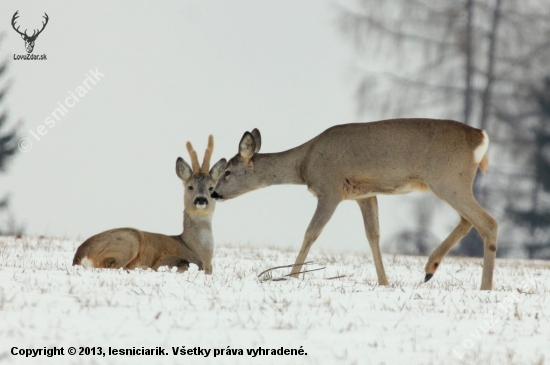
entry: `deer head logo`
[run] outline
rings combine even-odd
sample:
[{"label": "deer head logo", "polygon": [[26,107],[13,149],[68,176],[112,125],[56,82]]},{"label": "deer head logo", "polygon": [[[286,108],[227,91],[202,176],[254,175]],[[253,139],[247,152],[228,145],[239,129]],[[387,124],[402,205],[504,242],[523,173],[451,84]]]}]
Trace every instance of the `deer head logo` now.
[{"label": "deer head logo", "polygon": [[16,32],[20,34],[22,38],[25,42],[25,46],[27,53],[32,53],[36,39],[41,32],[43,31],[47,24],[49,19],[48,14],[44,13],[45,22],[42,23],[43,25],[41,30],[34,30],[32,35],[30,37],[27,33],[26,29],[24,33],[19,31],[19,25],[16,29],[16,20],[19,16],[17,10],[12,18],[12,26]]}]

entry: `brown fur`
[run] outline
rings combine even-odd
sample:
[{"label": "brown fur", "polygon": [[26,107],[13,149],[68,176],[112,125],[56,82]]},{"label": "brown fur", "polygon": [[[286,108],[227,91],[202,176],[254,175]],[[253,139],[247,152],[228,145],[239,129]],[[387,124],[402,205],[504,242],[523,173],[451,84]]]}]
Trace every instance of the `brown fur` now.
[{"label": "brown fur", "polygon": [[487,154],[485,154],[480,162],[479,167],[483,174],[486,172],[489,162],[489,160]]},{"label": "brown fur", "polygon": [[416,180],[409,180],[405,183],[399,184],[383,185],[376,181],[364,179],[347,178],[344,180],[342,198],[344,200],[351,200],[360,198],[365,195],[372,196],[380,194],[390,195],[408,193],[406,192],[417,191],[425,192],[430,191],[428,185],[423,182]]},{"label": "brown fur", "polygon": [[123,268],[128,269],[143,268],[151,268],[156,270],[161,266],[176,266],[180,272],[187,270],[189,263],[194,263],[202,269],[202,262],[197,254],[190,249],[178,236],[169,236],[146,232],[131,228],[122,228],[106,231],[91,237],[81,244],[74,255],[73,265],[81,265],[84,258],[88,258],[96,268]]},{"label": "brown fur", "polygon": [[178,236],[171,236],[146,232],[131,228],[122,228],[105,231],[89,238],[78,247],[73,260],[73,265],[84,265],[99,268],[123,268],[128,269],[143,268],[151,268],[156,270],[161,266],[177,267],[178,272],[186,271],[190,263],[194,263],[208,274],[212,273],[213,242],[211,220],[214,212],[215,202],[211,197],[209,189],[213,189],[226,164],[225,158],[218,161],[211,171],[202,171],[209,166],[213,148],[213,137],[210,135],[207,151],[201,168],[198,163],[197,153],[188,141],[187,146],[194,168],[189,167],[181,157],[176,160],[176,172],[184,184],[185,189],[184,198],[184,232]]},{"label": "brown fur", "polygon": [[426,192],[430,191],[430,188],[425,183],[418,181],[412,181],[411,184],[411,186],[413,189],[414,190],[422,192]]},{"label": "brown fur", "polygon": [[472,193],[472,186],[478,167],[484,172],[488,164],[487,155],[483,156],[480,162],[476,162],[476,149],[483,144],[485,138],[484,131],[455,121],[420,118],[410,118],[338,125],[328,129],[301,145],[279,153],[260,153],[261,137],[259,131],[246,132],[239,143],[239,153],[229,161],[226,167],[229,178],[220,178],[214,193],[222,199],[230,199],[257,188],[278,184],[304,184],[318,199],[316,210],[307,229],[301,248],[290,275],[297,278],[311,247],[342,200],[356,200],[363,216],[366,233],[372,250],[378,278],[381,285],[388,284],[379,247],[378,209],[376,194],[404,194],[415,190],[430,191],[457,211],[461,218],[459,224],[430,257],[426,266],[426,280],[430,279],[443,258],[454,245],[474,226],[484,239],[485,250],[481,289],[491,290],[494,269],[498,224],[478,203]]}]

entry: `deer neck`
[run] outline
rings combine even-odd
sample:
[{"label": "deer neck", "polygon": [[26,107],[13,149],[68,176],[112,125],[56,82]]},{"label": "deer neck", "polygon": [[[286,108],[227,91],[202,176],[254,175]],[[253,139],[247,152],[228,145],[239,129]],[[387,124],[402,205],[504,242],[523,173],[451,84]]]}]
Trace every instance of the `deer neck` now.
[{"label": "deer neck", "polygon": [[259,176],[262,186],[278,185],[283,184],[306,184],[302,176],[301,168],[303,157],[303,147],[300,146],[289,150],[277,153],[258,154],[254,156],[253,161],[255,174]]},{"label": "deer neck", "polygon": [[190,249],[202,256],[202,254],[212,250],[214,243],[212,232],[212,227],[211,223],[213,214],[202,216],[198,216],[185,211],[184,210],[183,232],[180,236],[181,238]]}]

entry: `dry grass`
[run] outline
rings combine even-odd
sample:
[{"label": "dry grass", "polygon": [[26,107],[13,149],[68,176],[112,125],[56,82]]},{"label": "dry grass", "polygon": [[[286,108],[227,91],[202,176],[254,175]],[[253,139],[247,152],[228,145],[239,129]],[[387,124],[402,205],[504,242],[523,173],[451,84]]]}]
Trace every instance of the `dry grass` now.
[{"label": "dry grass", "polygon": [[[268,268],[293,263],[296,252],[292,250],[231,246],[217,247],[214,260],[214,275],[206,276],[193,266],[187,273],[178,274],[166,269],[158,272],[90,269],[71,266],[72,257],[79,243],[47,238],[1,238],[0,246],[0,363],[170,363],[181,363],[185,359],[171,355],[160,358],[114,357],[99,358],[94,356],[29,359],[8,355],[12,346],[34,348],[57,346],[100,346],[104,347],[161,346],[169,350],[173,346],[212,348],[303,347],[309,355],[302,357],[263,357],[261,363],[324,364],[328,363],[357,364],[544,364],[544,357],[549,358],[550,278],[549,264],[545,262],[514,260],[498,260],[495,275],[495,290],[486,293],[478,290],[481,274],[481,259],[446,259],[430,282],[423,284],[425,257],[384,256],[390,287],[378,287],[372,258],[368,254],[319,252],[313,249],[308,259],[326,269],[305,274],[301,278],[282,281],[264,280],[288,274],[289,269],[272,270],[259,279],[257,275]],[[229,356],[214,358],[194,359],[192,363],[258,363],[258,358]]]}]

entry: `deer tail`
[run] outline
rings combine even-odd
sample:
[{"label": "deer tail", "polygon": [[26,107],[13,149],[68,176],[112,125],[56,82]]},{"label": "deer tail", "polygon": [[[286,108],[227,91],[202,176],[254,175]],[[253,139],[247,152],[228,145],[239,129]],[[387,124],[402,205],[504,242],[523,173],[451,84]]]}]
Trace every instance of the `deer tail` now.
[{"label": "deer tail", "polygon": [[485,154],[479,164],[479,167],[481,171],[483,174],[485,173],[489,163],[488,155],[486,154]]}]

